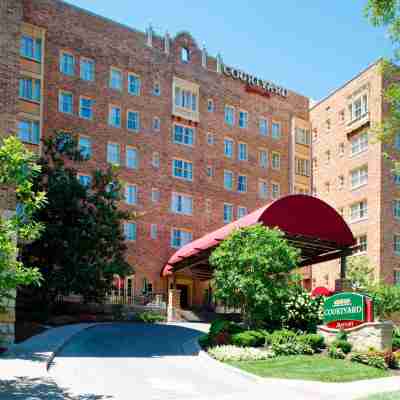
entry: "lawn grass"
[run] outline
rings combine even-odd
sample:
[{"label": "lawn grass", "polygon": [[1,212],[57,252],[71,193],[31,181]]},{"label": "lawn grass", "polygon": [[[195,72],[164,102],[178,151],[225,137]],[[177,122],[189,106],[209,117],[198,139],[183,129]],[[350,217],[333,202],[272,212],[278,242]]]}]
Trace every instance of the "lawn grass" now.
[{"label": "lawn grass", "polygon": [[229,362],[229,364],[246,371],[262,377],[309,380],[328,382],[346,382],[358,380],[379,378],[391,376],[390,372],[361,364],[352,362],[345,360],[332,359],[328,357],[319,355],[310,356],[300,355],[298,356],[284,356],[273,358],[268,360],[254,361]]},{"label": "lawn grass", "polygon": [[396,391],[396,392],[385,393],[372,395],[361,399],[359,400],[400,400],[400,391]]}]

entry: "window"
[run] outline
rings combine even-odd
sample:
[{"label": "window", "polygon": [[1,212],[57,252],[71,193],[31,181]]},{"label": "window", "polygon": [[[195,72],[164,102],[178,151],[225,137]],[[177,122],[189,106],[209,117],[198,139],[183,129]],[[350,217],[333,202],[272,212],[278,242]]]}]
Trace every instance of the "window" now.
[{"label": "window", "polygon": [[224,170],[224,188],[227,190],[232,191],[233,189],[233,173],[230,171]]},{"label": "window", "polygon": [[137,187],[138,186],[134,185],[127,184],[125,187],[125,200],[126,204],[130,205],[134,205],[137,204]]},{"label": "window", "polygon": [[136,223],[128,222],[127,221],[124,225],[124,230],[125,240],[130,241],[135,241],[137,237],[137,227]]},{"label": "window", "polygon": [[112,143],[108,143],[107,146],[107,162],[113,164],[119,165],[120,163],[120,148],[119,144]]},{"label": "window", "polygon": [[238,209],[237,214],[238,218],[241,218],[245,216],[248,212],[246,207],[243,207],[239,206]]},{"label": "window", "polygon": [[394,285],[400,285],[400,271],[396,270],[394,272]]},{"label": "window", "polygon": [[152,166],[155,168],[159,168],[160,166],[160,154],[158,152],[154,152],[152,155]]},{"label": "window", "polygon": [[362,253],[367,251],[367,235],[365,234],[357,237],[356,238],[358,248],[356,251],[356,253]]},{"label": "window", "polygon": [[160,118],[156,117],[155,118],[154,116],[153,121],[152,127],[154,131],[160,131]]},{"label": "window", "polygon": [[280,197],[280,185],[277,183],[272,183],[271,186],[271,193],[272,199],[276,199]]},{"label": "window", "polygon": [[66,75],[73,76],[74,74],[75,65],[75,61],[74,56],[68,53],[64,52],[62,52],[60,56],[60,72]]},{"label": "window", "polygon": [[117,106],[110,106],[109,113],[109,125],[113,126],[114,127],[121,127],[121,108]]},{"label": "window", "polygon": [[272,133],[271,135],[273,139],[279,139],[281,136],[281,127],[279,123],[273,122],[272,123]]},{"label": "window", "polygon": [[224,155],[229,158],[232,158],[233,156],[233,140],[229,139],[224,139]]},{"label": "window", "polygon": [[156,96],[160,96],[161,94],[161,87],[159,82],[155,82],[153,86],[153,95]]},{"label": "window", "polygon": [[310,131],[306,129],[302,128],[296,128],[295,131],[296,144],[310,145],[311,143],[311,138]]},{"label": "window", "polygon": [[209,145],[213,145],[214,143],[214,135],[211,133],[207,133],[207,144]]},{"label": "window", "polygon": [[358,188],[368,183],[368,169],[367,165],[362,167],[355,170],[351,171],[351,188],[354,189]]},{"label": "window", "polygon": [[39,121],[22,120],[18,122],[18,136],[21,141],[27,143],[35,144],[39,144],[40,129],[39,128]]},{"label": "window", "polygon": [[136,148],[128,147],[126,149],[126,167],[130,169],[137,169],[138,167],[138,152]]},{"label": "window", "polygon": [[192,181],[193,177],[193,167],[192,163],[184,160],[178,159],[173,159],[173,176],[177,178],[189,181]]},{"label": "window", "polygon": [[214,104],[213,100],[209,99],[207,102],[207,111],[210,112],[214,112]]},{"label": "window", "polygon": [[395,199],[393,202],[393,214],[395,218],[399,218],[400,220],[400,201],[399,199]]},{"label": "window", "polygon": [[173,228],[171,232],[171,247],[175,248],[179,248],[189,243],[193,240],[192,237],[192,233],[188,231],[175,228]]},{"label": "window", "polygon": [[39,102],[41,95],[40,97],[41,85],[40,80],[31,78],[21,78],[19,81],[19,96],[20,98],[32,101]]},{"label": "window", "polygon": [[231,204],[225,203],[224,202],[223,215],[224,219],[224,223],[229,223],[233,221],[233,207]]},{"label": "window", "polygon": [[39,38],[34,38],[26,35],[22,35],[21,37],[20,48],[20,54],[22,57],[31,59],[36,61],[41,62],[42,54],[42,40]]},{"label": "window", "polygon": [[72,93],[62,91],[59,95],[59,111],[68,114],[72,114],[73,112],[73,97]]},{"label": "window", "polygon": [[117,90],[122,91],[123,85],[123,76],[122,71],[119,70],[114,68],[111,68],[110,71],[110,77],[109,88]]},{"label": "window", "polygon": [[87,137],[81,136],[79,138],[79,149],[81,154],[85,159],[89,159],[92,155],[92,146],[91,139]]},{"label": "window", "polygon": [[191,146],[194,144],[194,129],[190,127],[182,126],[184,125],[175,124],[174,127],[174,132],[173,139],[174,143],[182,144],[186,145]]},{"label": "window", "polygon": [[359,202],[358,202],[350,206],[350,220],[353,222],[363,219],[367,218],[368,216],[368,211],[367,202],[366,200]]},{"label": "window", "polygon": [[133,131],[138,132],[140,129],[140,117],[138,112],[134,111],[128,111],[127,114],[127,129]]},{"label": "window", "polygon": [[156,203],[160,201],[160,191],[158,189],[154,188],[152,188],[151,197],[151,201],[154,203]]},{"label": "window", "polygon": [[78,180],[81,185],[87,188],[91,188],[92,178],[90,175],[79,174],[78,176]]},{"label": "window", "polygon": [[268,134],[268,120],[264,118],[260,118],[259,121],[259,129],[260,135],[265,136],[269,135]]},{"label": "window", "polygon": [[179,88],[181,87],[176,86],[175,89],[175,106],[183,108],[192,111],[197,111],[198,107],[197,106],[197,95],[189,90],[183,89]]},{"label": "window", "polygon": [[268,152],[265,150],[260,150],[259,155],[259,162],[261,167],[264,168],[268,168]]},{"label": "window", "polygon": [[172,212],[179,214],[188,215],[192,215],[193,209],[193,200],[191,196],[176,193],[172,193],[171,202],[171,208]]},{"label": "window", "polygon": [[310,161],[311,160],[298,158],[296,156],[295,161],[295,171],[297,175],[306,176],[310,176],[311,170],[310,165]]},{"label": "window", "polygon": [[82,80],[89,81],[94,81],[95,79],[95,62],[92,60],[85,58],[81,58],[80,61],[80,77]]},{"label": "window", "polygon": [[259,181],[259,197],[262,199],[267,199],[268,197],[268,185],[266,181]]},{"label": "window", "polygon": [[394,236],[394,251],[396,254],[400,254],[400,235],[396,234]]},{"label": "window", "polygon": [[365,116],[368,112],[368,99],[366,94],[365,94],[360,97],[357,98],[350,103],[348,107],[349,111],[350,118],[350,122],[352,122],[361,118]]},{"label": "window", "polygon": [[344,143],[339,143],[338,148],[338,152],[339,156],[343,156],[345,152],[345,147]]},{"label": "window", "polygon": [[234,125],[234,108],[230,106],[225,106],[225,115],[224,113],[225,122],[227,125],[232,126]]},{"label": "window", "polygon": [[248,155],[247,144],[245,143],[239,143],[238,148],[238,159],[241,161],[247,161],[248,159]]},{"label": "window", "polygon": [[206,172],[207,172],[207,176],[210,177],[214,176],[213,175],[213,168],[212,166],[208,166]]},{"label": "window", "polygon": [[272,168],[275,169],[280,169],[280,154],[275,152],[273,152],[272,155]]},{"label": "window", "polygon": [[239,127],[242,128],[247,128],[248,126],[248,112],[244,111],[239,111]]},{"label": "window", "polygon": [[157,239],[158,235],[158,226],[155,224],[151,224],[150,231],[151,240],[152,239]]},{"label": "window", "polygon": [[135,96],[139,96],[140,94],[141,83],[140,78],[136,75],[132,74],[128,74],[128,93]]},{"label": "window", "polygon": [[93,109],[92,111],[93,105],[93,100],[88,98],[82,97],[80,97],[80,108],[79,113],[81,118],[88,119],[92,119],[93,115]]},{"label": "window", "polygon": [[188,48],[184,47],[182,47],[181,50],[181,61],[185,63],[188,63],[190,58],[190,52]]},{"label": "window", "polygon": [[242,175],[238,175],[237,186],[238,193],[239,192],[243,193],[247,192],[247,176]]},{"label": "window", "polygon": [[365,132],[351,139],[351,155],[353,156],[363,152],[367,150],[368,148],[368,134],[369,133]]}]

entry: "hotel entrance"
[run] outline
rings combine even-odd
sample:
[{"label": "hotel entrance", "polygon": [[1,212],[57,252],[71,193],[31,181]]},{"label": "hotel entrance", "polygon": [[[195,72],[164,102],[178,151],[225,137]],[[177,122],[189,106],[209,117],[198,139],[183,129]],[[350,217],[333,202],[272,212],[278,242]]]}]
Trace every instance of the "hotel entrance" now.
[{"label": "hotel entrance", "polygon": [[189,289],[188,285],[184,284],[177,284],[176,287],[179,291],[180,289],[180,304],[182,309],[187,309],[189,306]]}]

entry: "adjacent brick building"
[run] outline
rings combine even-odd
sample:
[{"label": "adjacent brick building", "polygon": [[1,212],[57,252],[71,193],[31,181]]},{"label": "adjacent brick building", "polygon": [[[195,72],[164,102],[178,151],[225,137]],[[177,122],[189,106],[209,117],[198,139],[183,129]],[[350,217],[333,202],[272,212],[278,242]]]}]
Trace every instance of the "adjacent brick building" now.
[{"label": "adjacent brick building", "polygon": [[[59,131],[66,131],[78,137],[83,151],[91,155],[90,160],[80,167],[78,179],[84,184],[90,183],[90,172],[96,168],[106,168],[108,163],[120,164],[120,176],[126,183],[126,201],[120,206],[141,212],[141,219],[124,224],[128,247],[128,260],[135,271],[119,292],[130,299],[145,292],[166,294],[168,283],[159,277],[161,269],[176,248],[283,195],[296,191],[306,193],[310,190],[310,148],[309,103],[308,98],[223,64],[221,56],[209,56],[205,48],[200,48],[189,33],[181,32],[174,37],[157,35],[151,28],[144,32],[130,28],[57,0],[15,0],[2,2],[2,13],[7,14],[8,28],[2,24],[0,40],[8,40],[6,57],[12,68],[0,75],[1,85],[7,85],[9,94],[0,109],[2,121],[17,121],[18,136],[31,147],[40,152],[40,139]],[[188,277],[178,280],[188,306],[202,302],[207,289]],[[12,124],[4,129],[8,134],[13,132]]]}]

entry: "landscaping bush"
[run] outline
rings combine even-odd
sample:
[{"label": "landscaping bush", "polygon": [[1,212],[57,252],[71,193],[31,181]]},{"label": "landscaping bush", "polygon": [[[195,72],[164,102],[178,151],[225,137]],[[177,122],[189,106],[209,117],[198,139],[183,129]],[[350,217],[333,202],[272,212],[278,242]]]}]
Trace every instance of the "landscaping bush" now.
[{"label": "landscaping bush", "polygon": [[395,327],[393,333],[393,338],[392,347],[393,351],[400,350],[400,329],[399,327]]},{"label": "landscaping bush", "polygon": [[350,356],[350,360],[354,362],[356,362],[367,365],[377,368],[382,369],[387,369],[388,365],[386,364],[384,355],[382,353],[372,352],[353,352]]},{"label": "landscaping bush", "polygon": [[149,311],[144,311],[146,312],[139,313],[137,316],[138,320],[145,323],[149,323],[164,322],[166,318],[165,317],[165,316],[155,312]]},{"label": "landscaping bush", "polygon": [[203,334],[198,340],[199,345],[204,349],[206,349],[212,345],[212,341],[209,335],[207,334]]},{"label": "landscaping bush", "polygon": [[336,340],[332,342],[331,347],[335,347],[338,348],[343,351],[344,354],[347,354],[351,352],[352,346],[347,340],[343,340],[337,339]]},{"label": "landscaping bush", "polygon": [[220,361],[246,361],[263,360],[268,359],[274,357],[273,352],[263,349],[259,349],[248,347],[240,347],[229,345],[223,346],[217,346],[209,349],[208,352],[212,357]]},{"label": "landscaping bush", "polygon": [[311,355],[315,353],[311,346],[305,343],[300,342],[293,340],[292,342],[282,343],[278,343],[272,344],[271,348],[273,352],[276,356],[293,355]]},{"label": "landscaping bush", "polygon": [[325,348],[325,344],[323,335],[318,334],[307,334],[303,335],[299,335],[297,338],[298,342],[304,343],[310,346],[314,351],[315,352],[319,351],[321,349]]},{"label": "landscaping bush", "polygon": [[218,345],[225,345],[230,344],[231,340],[231,336],[242,332],[245,330],[241,326],[231,321],[223,320],[216,320],[212,322],[209,331],[209,335],[211,344]]},{"label": "landscaping bush", "polygon": [[339,348],[334,346],[330,346],[328,350],[328,356],[334,359],[345,359],[346,356],[344,352]]},{"label": "landscaping bush", "polygon": [[294,332],[287,329],[283,329],[281,330],[277,330],[270,334],[269,338],[271,345],[285,344],[288,343],[296,342],[297,338],[298,335]]},{"label": "landscaping bush", "polygon": [[248,330],[250,331],[245,331],[240,333],[232,334],[231,341],[233,345],[241,347],[263,347],[266,341],[266,337],[264,333],[260,331],[252,330]]}]

